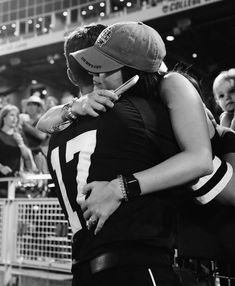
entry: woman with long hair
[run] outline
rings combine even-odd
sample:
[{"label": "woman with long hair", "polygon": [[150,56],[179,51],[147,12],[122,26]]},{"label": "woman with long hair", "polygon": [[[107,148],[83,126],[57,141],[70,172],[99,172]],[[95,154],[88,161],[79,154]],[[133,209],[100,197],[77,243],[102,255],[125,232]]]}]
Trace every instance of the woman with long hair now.
[{"label": "woman with long hair", "polygon": [[22,171],[29,171],[31,172],[36,170],[36,167],[32,157],[32,154],[30,150],[26,145],[24,141],[23,135],[19,127],[19,110],[17,106],[11,104],[7,104],[1,109],[0,114],[0,177],[9,176],[14,176],[18,175]]}]

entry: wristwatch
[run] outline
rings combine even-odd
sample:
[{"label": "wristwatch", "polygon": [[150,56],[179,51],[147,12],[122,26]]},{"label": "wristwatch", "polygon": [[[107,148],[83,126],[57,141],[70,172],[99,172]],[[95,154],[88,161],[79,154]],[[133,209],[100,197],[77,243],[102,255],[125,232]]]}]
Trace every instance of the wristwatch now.
[{"label": "wristwatch", "polygon": [[72,107],[74,100],[72,103],[68,103],[64,105],[62,109],[63,113],[62,117],[64,121],[68,121],[66,120],[72,121],[76,120],[78,116],[79,115],[72,112]]},{"label": "wristwatch", "polygon": [[124,177],[124,181],[126,192],[126,193],[128,200],[131,200],[141,195],[141,190],[138,179],[132,174],[131,175],[125,176]]}]

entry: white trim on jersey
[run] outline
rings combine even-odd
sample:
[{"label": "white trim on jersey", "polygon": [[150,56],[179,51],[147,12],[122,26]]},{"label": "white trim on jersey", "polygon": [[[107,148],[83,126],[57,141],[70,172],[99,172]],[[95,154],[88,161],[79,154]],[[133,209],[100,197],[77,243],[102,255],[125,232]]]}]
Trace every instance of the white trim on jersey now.
[{"label": "white trim on jersey", "polygon": [[233,173],[233,169],[230,163],[229,163],[224,160],[220,161],[222,160],[216,156],[215,156],[213,160],[213,165],[214,169],[212,174],[203,177],[199,179],[199,181],[194,185],[192,187],[194,194],[195,199],[201,204],[206,204],[216,197],[220,192],[222,192],[232,177]]},{"label": "white trim on jersey", "polygon": [[[88,175],[91,162],[91,155],[93,154],[96,147],[96,130],[90,130],[75,137],[71,139],[66,142],[65,159],[66,164],[70,162],[74,159],[75,154],[78,154],[77,173],[76,177],[77,187],[77,197],[76,199],[78,204],[86,198],[82,193],[82,189],[87,182]],[[81,222],[80,222],[76,211],[74,211],[70,203],[68,196],[69,191],[69,186],[67,186],[67,190],[63,180],[62,169],[59,156],[59,147],[55,147],[51,152],[51,163],[52,167],[55,172],[60,190],[66,210],[71,227],[74,234],[82,228]]]}]

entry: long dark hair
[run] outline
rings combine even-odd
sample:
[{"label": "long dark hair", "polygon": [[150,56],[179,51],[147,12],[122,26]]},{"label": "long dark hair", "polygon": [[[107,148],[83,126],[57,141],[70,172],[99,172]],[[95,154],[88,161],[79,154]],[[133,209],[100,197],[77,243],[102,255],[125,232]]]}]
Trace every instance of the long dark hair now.
[{"label": "long dark hair", "polygon": [[134,69],[130,67],[125,66],[122,68],[122,72],[123,80],[124,82],[128,80],[135,75],[139,75],[139,79],[135,86],[132,87],[128,92],[128,94],[133,95],[134,95],[138,94],[139,96],[148,97],[148,98],[153,97],[157,97],[159,84],[161,80],[166,73],[162,73],[162,74],[158,73],[154,73],[146,72]]},{"label": "long dark hair", "polygon": [[189,71],[190,67],[187,67],[183,65],[179,64],[178,64],[173,68],[172,72],[177,72],[179,73],[188,79],[197,91],[203,100],[203,96],[202,87],[200,83],[200,82],[196,76]]}]

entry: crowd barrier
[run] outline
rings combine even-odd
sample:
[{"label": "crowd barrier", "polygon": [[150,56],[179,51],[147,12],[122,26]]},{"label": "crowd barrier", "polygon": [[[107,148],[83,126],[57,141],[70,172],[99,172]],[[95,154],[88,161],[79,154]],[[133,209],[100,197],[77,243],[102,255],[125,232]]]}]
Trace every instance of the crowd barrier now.
[{"label": "crowd barrier", "polygon": [[[71,267],[71,244],[72,232],[68,223],[63,214],[57,198],[40,197],[34,198],[28,196],[21,198],[16,197],[16,188],[24,182],[43,182],[46,189],[48,185],[47,182],[50,179],[50,175],[44,174],[40,175],[28,175],[23,178],[17,177],[1,178],[0,182],[4,181],[8,181],[8,193],[7,198],[0,199],[0,271],[0,285],[14,285],[23,286],[32,284],[32,281],[23,284],[23,279],[25,275],[33,277],[44,279],[53,277],[54,280],[67,280],[71,279],[70,271]],[[41,284],[45,284],[45,281]]]}]

